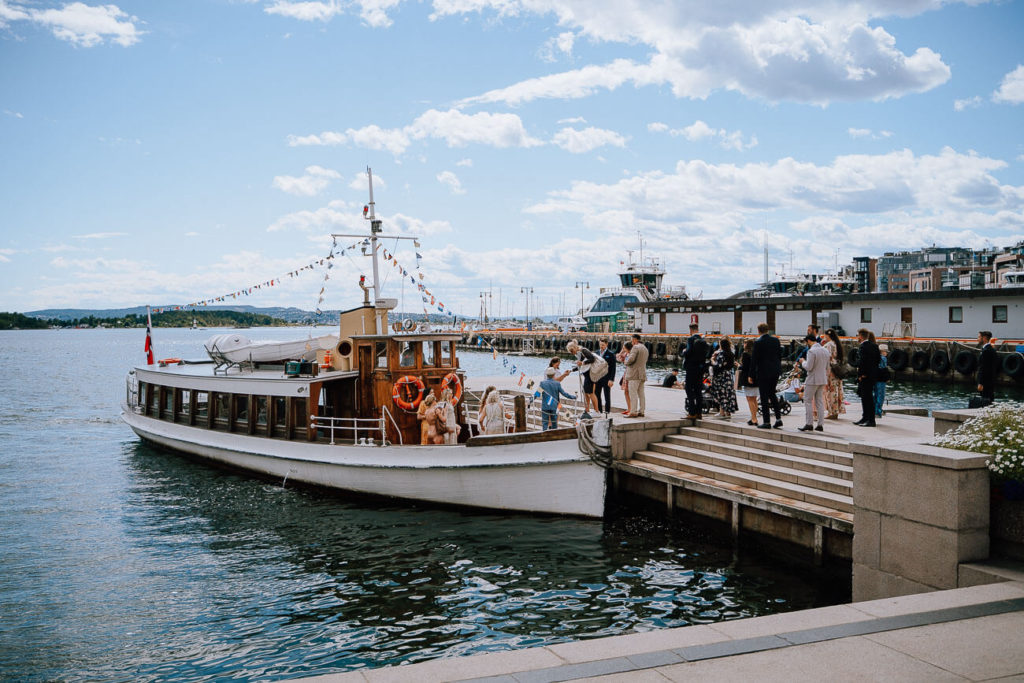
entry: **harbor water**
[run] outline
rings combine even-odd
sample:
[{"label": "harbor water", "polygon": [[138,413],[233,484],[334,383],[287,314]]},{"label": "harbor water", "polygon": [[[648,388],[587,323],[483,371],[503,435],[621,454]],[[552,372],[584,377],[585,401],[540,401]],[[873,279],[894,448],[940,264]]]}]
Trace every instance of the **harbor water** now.
[{"label": "harbor water", "polygon": [[[142,443],[118,417],[127,367],[144,359],[142,330],[0,331],[0,356],[4,370],[0,398],[0,679],[23,681],[268,681],[781,612],[843,602],[849,599],[849,583],[761,551],[732,548],[727,537],[632,509],[616,508],[602,521],[438,509],[417,505],[348,500],[341,494],[296,489],[207,467]],[[547,359],[461,352],[462,367],[472,376],[541,372]],[[202,358],[202,341],[219,330],[156,329],[153,336],[158,357]],[[938,407],[966,404],[966,393],[930,386],[908,388],[908,403]],[[255,339],[290,339],[308,332],[291,328],[241,331]]]}]

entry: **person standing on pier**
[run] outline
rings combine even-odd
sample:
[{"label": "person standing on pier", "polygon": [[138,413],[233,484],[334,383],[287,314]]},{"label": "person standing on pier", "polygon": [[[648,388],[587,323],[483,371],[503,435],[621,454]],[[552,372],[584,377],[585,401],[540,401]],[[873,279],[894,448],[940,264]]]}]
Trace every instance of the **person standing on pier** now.
[{"label": "person standing on pier", "polygon": [[982,398],[986,399],[991,403],[994,399],[994,388],[997,369],[998,356],[992,343],[992,331],[980,331],[978,341],[982,346],[977,374],[978,390]]},{"label": "person standing on pier", "polygon": [[548,367],[545,372],[546,379],[540,383],[541,399],[542,431],[553,429],[557,428],[558,412],[560,401],[560,395],[575,401],[576,396],[568,393],[563,389],[561,383],[555,376],[556,370],[552,367]]},{"label": "person standing on pier", "polygon": [[[757,329],[761,336],[754,342],[751,365],[752,375],[747,379],[752,383],[756,381],[759,391],[763,421],[758,427],[762,429],[782,428],[781,407],[776,393],[776,389],[781,371],[781,359],[782,351],[780,339],[770,334],[767,322],[758,323]],[[775,424],[771,424],[771,415],[773,411],[775,416]]]},{"label": "person standing on pier", "polygon": [[632,338],[633,347],[624,361],[626,368],[625,378],[629,387],[630,405],[630,412],[627,417],[644,417],[645,401],[644,384],[647,379],[646,369],[649,352],[642,342],[639,334],[633,333]]},{"label": "person standing on pier", "polygon": [[[824,393],[828,380],[828,372],[831,356],[829,352],[818,343],[816,335],[811,332],[805,336],[807,351],[804,361],[799,361],[800,365],[807,374],[804,385],[805,425],[799,428],[800,431],[823,430],[824,413]],[[817,417],[817,427],[812,427],[815,413]]]},{"label": "person standing on pier", "polygon": [[731,415],[738,411],[734,376],[736,363],[732,345],[728,337],[723,337],[718,348],[714,353],[711,360],[712,378],[710,392],[712,397],[719,405],[718,419],[731,419]]},{"label": "person standing on pier", "polygon": [[822,345],[830,354],[830,366],[827,387],[825,392],[826,416],[829,419],[839,420],[839,415],[846,412],[844,401],[842,379],[834,372],[833,367],[843,368],[845,364],[842,343],[835,329],[829,328],[822,339]]},{"label": "person standing on pier", "polygon": [[741,358],[739,373],[737,379],[737,388],[742,388],[747,402],[750,413],[750,420],[746,423],[751,426],[757,426],[758,415],[757,400],[759,391],[756,383],[752,380],[753,374],[751,368],[754,340],[748,339],[743,342],[743,350]]},{"label": "person standing on pier", "polygon": [[[623,390],[626,403],[626,408],[622,413],[622,415],[629,415],[631,411],[630,406],[631,406],[628,382],[627,383],[625,373],[620,380],[620,386]],[[630,341],[626,341],[619,353],[616,356],[616,361],[623,364],[633,346],[631,339]]]},{"label": "person standing on pier", "polygon": [[858,365],[858,386],[857,391],[861,399],[862,411],[861,419],[853,424],[868,427],[875,427],[875,396],[874,392],[877,372],[880,360],[880,354],[877,344],[873,341],[871,332],[865,328],[860,328],[858,332],[860,357]]},{"label": "person standing on pier", "polygon": [[608,369],[606,373],[596,385],[595,392],[598,413],[604,412],[606,415],[610,413],[611,407],[611,389],[615,381],[616,367],[616,355],[610,351],[607,339],[601,339],[599,342],[599,357],[603,358],[607,363]]},{"label": "person standing on pier", "polygon": [[683,354],[683,362],[685,394],[686,418],[699,419],[703,413],[702,397],[703,381],[707,366],[708,354],[708,345],[699,333],[699,325],[691,323],[689,327],[691,335],[687,342],[687,346]]},{"label": "person standing on pier", "polygon": [[888,362],[887,358],[888,354],[888,345],[883,343],[878,345],[880,358],[879,359],[879,366],[876,378],[874,397],[875,399],[875,411],[876,419],[884,415],[884,408],[886,393],[886,383],[889,377]]}]

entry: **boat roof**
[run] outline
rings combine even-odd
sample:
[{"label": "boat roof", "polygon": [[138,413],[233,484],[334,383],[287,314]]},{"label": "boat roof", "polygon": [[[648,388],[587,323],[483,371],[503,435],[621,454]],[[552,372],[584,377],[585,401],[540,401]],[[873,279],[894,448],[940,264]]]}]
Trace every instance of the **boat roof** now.
[{"label": "boat roof", "polygon": [[231,369],[227,373],[221,372],[214,373],[214,363],[207,361],[194,361],[164,366],[155,365],[143,365],[133,368],[139,381],[158,383],[163,385],[200,391],[216,391],[243,394],[257,394],[275,396],[308,396],[308,386],[317,383],[358,377],[358,371],[320,371],[318,375],[286,376],[282,365],[264,366],[253,369]]}]

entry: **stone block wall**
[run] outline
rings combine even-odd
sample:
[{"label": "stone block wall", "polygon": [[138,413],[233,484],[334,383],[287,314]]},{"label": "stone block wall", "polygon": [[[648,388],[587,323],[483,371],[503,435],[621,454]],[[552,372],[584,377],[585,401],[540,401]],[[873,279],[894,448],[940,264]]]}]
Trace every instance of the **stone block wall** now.
[{"label": "stone block wall", "polygon": [[904,444],[893,448],[863,443],[853,445],[854,476],[853,600],[858,601],[958,587],[958,568],[961,563],[986,559],[989,553],[989,478],[984,455],[917,444]]}]

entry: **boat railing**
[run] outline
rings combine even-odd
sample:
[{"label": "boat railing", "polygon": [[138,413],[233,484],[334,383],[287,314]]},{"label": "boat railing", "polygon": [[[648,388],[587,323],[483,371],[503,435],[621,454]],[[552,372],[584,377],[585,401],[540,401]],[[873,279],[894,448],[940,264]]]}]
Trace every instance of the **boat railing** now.
[{"label": "boat railing", "polygon": [[[325,430],[330,436],[330,445],[336,445],[336,433],[346,434],[351,433],[353,444],[361,446],[383,446],[390,445],[387,439],[387,423],[389,419],[399,437],[399,441],[401,446],[401,432],[387,408],[383,408],[380,418],[367,418],[314,416],[310,417],[311,428]],[[374,435],[380,436],[374,441]]]}]

